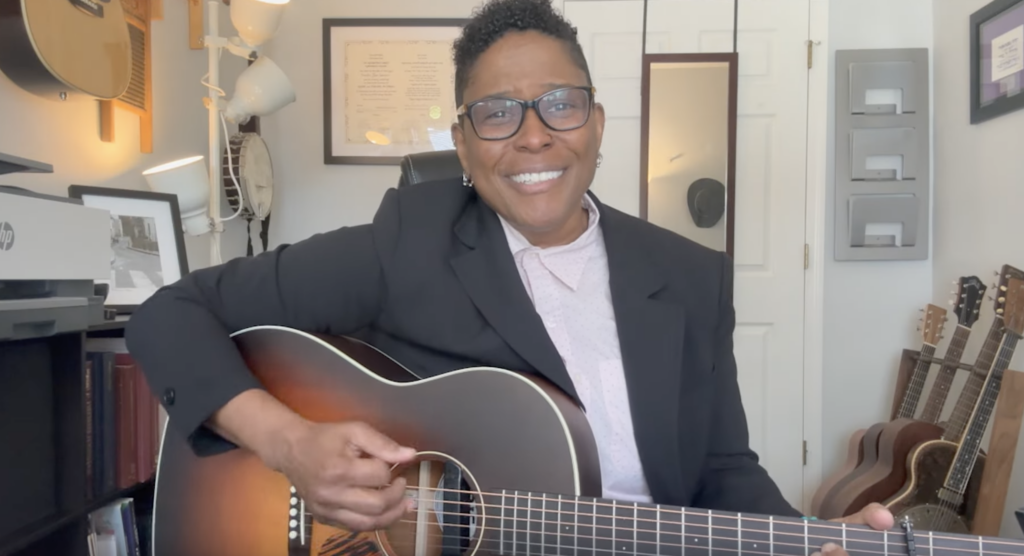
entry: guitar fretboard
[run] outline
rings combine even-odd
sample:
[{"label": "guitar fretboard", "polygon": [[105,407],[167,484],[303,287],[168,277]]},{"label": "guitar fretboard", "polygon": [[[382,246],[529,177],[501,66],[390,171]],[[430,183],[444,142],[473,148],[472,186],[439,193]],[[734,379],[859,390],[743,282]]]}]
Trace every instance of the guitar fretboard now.
[{"label": "guitar fretboard", "polygon": [[929,369],[931,364],[930,361],[934,356],[935,350],[935,346],[928,344],[924,344],[920,351],[921,356],[914,370],[905,392],[903,400],[896,416],[897,419],[902,418],[913,418],[927,379]]},{"label": "guitar fretboard", "polygon": [[932,385],[930,394],[921,416],[921,420],[930,423],[937,423],[948,396],[949,390],[958,368],[964,350],[970,336],[971,329],[966,326],[958,325],[947,349],[941,368]]},{"label": "guitar fretboard", "polygon": [[1003,318],[998,316],[994,319],[988,335],[968,376],[944,432],[943,439],[954,442],[959,442],[965,430],[1000,344],[1005,331]]},{"label": "guitar fretboard", "polygon": [[644,503],[622,502],[584,497],[558,496],[518,491],[499,491],[486,494],[484,498],[487,519],[484,523],[485,534],[480,548],[483,553],[510,556],[688,556],[751,555],[808,556],[829,541],[844,546],[851,556],[893,556],[913,554],[924,556],[968,556],[982,554],[1024,555],[1024,544],[1013,540],[912,530],[909,545],[907,533],[900,526],[886,531],[876,531],[864,526],[796,518],[702,510]]},{"label": "guitar fretboard", "polygon": [[1004,337],[997,359],[985,383],[984,390],[977,402],[974,414],[960,444],[958,451],[945,483],[946,487],[960,494],[964,493],[978,455],[982,438],[987,427],[999,393],[1002,377],[1012,358],[1019,336],[1008,332]]}]

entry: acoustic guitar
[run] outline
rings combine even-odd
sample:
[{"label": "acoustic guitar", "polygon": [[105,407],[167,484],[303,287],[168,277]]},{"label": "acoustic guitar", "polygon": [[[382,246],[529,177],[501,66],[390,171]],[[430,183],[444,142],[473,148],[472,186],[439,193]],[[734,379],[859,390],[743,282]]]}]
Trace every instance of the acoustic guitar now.
[{"label": "acoustic guitar", "polygon": [[348,338],[313,335],[288,328],[261,326],[234,333],[233,339],[247,365],[268,392],[301,415],[318,422],[360,419],[401,443],[421,450],[413,463],[396,467],[393,474],[407,479],[407,495],[417,502],[414,510],[387,529],[363,533],[336,528],[316,522],[288,478],[265,467],[251,452],[238,448],[198,457],[171,424],[165,430],[155,484],[153,556],[308,556],[315,555],[384,556],[566,555],[570,556],[807,555],[829,540],[845,546],[850,555],[925,555],[1024,554],[1024,541],[918,530],[909,519],[890,530],[874,531],[865,526],[658,504],[623,502],[601,498],[600,468],[594,438],[584,413],[563,393],[544,380],[501,369],[478,367],[420,379],[373,347]]},{"label": "acoustic guitar", "polygon": [[1,0],[0,5],[0,70],[18,86],[36,95],[53,100],[115,99],[127,91],[132,72],[132,57],[128,26],[120,0]]},{"label": "acoustic guitar", "polygon": [[981,442],[997,401],[1003,374],[1008,368],[1018,342],[1024,334],[1024,281],[1015,278],[1009,280],[1005,294],[1005,333],[996,358],[988,374],[963,436],[958,443],[940,439],[923,443],[914,449],[907,461],[910,475],[904,487],[885,503],[895,516],[911,518],[916,524],[938,531],[967,532],[972,530],[983,468],[978,462]]},{"label": "acoustic guitar", "polygon": [[[949,382],[943,382],[943,375],[939,375],[934,382],[926,407],[920,418],[916,419],[906,413],[900,413],[898,418],[881,426],[876,449],[870,453],[865,461],[846,476],[824,504],[820,515],[827,518],[838,517],[854,512],[872,502],[880,502],[891,497],[907,482],[907,459],[912,450],[921,443],[941,438],[944,430],[936,423],[948,394]],[[958,320],[957,329],[944,358],[940,373],[945,373],[950,382],[955,374],[972,326],[977,320],[986,287],[976,276],[960,278],[955,294],[953,311]],[[915,375],[908,386],[908,390],[922,388],[915,381],[928,372],[931,362],[922,356],[915,368]]]},{"label": "acoustic guitar", "polygon": [[1024,280],[1024,271],[1008,264],[995,273],[998,278],[997,282],[992,285],[995,295],[991,297],[995,314],[985,341],[961,391],[960,395],[947,423],[943,424],[944,432],[942,439],[957,442],[961,439],[992,364],[1004,334],[1005,295],[1010,279]]},{"label": "acoustic guitar", "polygon": [[[913,417],[926,382],[930,364],[922,358],[915,367],[905,391],[899,409],[893,421],[877,423],[865,430],[858,430],[852,435],[847,458],[842,467],[819,486],[812,504],[812,511],[818,516],[828,519],[846,516],[845,510],[860,493],[850,494],[849,485],[873,469],[879,463],[891,459],[893,455],[883,447],[894,445],[893,435],[918,438],[922,440],[940,438],[941,431],[938,426],[914,421]],[[930,303],[924,310],[919,328],[922,335],[921,353],[927,356],[934,356],[936,346],[941,339],[944,326],[948,319],[946,309]],[[897,429],[886,426],[896,422]],[[882,435],[886,430],[890,431],[883,440]],[[893,488],[903,484],[902,478]]]}]

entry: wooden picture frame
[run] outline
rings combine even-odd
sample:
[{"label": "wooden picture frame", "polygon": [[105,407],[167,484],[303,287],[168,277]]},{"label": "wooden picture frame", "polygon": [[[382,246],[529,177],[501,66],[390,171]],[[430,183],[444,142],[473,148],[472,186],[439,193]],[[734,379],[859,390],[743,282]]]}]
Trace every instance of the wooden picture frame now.
[{"label": "wooden picture frame", "polygon": [[454,149],[450,128],[456,120],[454,98],[454,63],[450,48],[468,19],[360,19],[328,18],[323,20],[323,98],[324,164],[398,165],[405,154]]},{"label": "wooden picture frame", "polygon": [[130,314],[160,287],[176,282],[189,272],[177,195],[147,191],[79,185],[69,185],[68,196],[82,201],[85,206],[106,209],[111,213],[111,280],[96,282],[110,284],[104,306],[114,309],[119,314]]},{"label": "wooden picture frame", "polygon": [[[970,124],[978,124],[1017,110],[1024,108],[1024,0],[995,0],[970,15]],[[993,47],[1002,52],[993,57]]]}]

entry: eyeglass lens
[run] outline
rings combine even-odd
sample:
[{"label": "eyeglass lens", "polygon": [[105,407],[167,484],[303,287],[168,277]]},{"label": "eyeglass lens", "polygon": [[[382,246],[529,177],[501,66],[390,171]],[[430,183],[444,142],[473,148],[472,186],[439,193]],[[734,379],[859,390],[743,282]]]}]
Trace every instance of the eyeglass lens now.
[{"label": "eyeglass lens", "polygon": [[[552,92],[539,98],[536,105],[537,114],[545,124],[557,131],[565,131],[577,128],[586,123],[590,108],[590,99],[587,89],[566,89]],[[481,138],[490,139],[506,138],[516,133],[524,117],[524,105],[518,101],[497,98],[484,100],[472,106],[470,115],[474,126]]]}]

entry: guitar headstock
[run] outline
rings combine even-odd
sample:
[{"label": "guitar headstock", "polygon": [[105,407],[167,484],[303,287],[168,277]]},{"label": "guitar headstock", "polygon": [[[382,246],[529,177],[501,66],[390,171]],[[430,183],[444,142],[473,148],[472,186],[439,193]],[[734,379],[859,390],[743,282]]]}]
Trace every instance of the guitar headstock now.
[{"label": "guitar headstock", "polygon": [[1024,280],[1024,271],[1016,268],[1010,265],[1003,265],[1002,270],[995,273],[999,280],[991,287],[995,290],[994,305],[994,310],[997,316],[1004,316],[1005,305],[1006,301],[1006,293],[1008,288],[1009,280],[1013,279]]},{"label": "guitar headstock", "polygon": [[953,312],[957,317],[959,325],[969,328],[978,320],[981,306],[987,287],[978,276],[961,277],[956,283],[958,289],[954,291]]},{"label": "guitar headstock", "polygon": [[948,319],[946,309],[929,303],[923,311],[923,315],[921,319],[921,323],[917,329],[921,331],[924,343],[929,345],[936,346],[942,338],[942,332],[945,324]]},{"label": "guitar headstock", "polygon": [[1020,337],[1024,336],[1024,280],[1016,278],[1010,278],[1007,283],[1005,294],[1004,326],[1006,331]]}]

